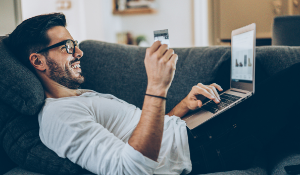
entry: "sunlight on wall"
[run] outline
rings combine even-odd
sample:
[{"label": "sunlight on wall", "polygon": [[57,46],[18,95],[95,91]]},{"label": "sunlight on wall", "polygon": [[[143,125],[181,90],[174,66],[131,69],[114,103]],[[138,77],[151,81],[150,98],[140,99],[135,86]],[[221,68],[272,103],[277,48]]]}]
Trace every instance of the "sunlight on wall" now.
[{"label": "sunlight on wall", "polygon": [[[171,47],[182,47],[203,46],[207,44],[206,40],[207,31],[204,25],[207,25],[204,20],[208,16],[200,16],[206,13],[199,13],[199,10],[207,7],[199,6],[204,4],[197,1],[208,1],[206,0],[157,0],[158,7],[157,9],[157,13],[153,14],[129,15],[112,15],[112,0],[21,0],[22,6],[22,14],[23,20],[34,16],[47,13],[60,12],[64,13],[66,15],[67,23],[67,27],[74,39],[80,41],[88,39],[100,40],[113,43],[117,42],[117,33],[122,32],[131,32],[135,37],[138,35],[145,35],[147,38],[150,45],[153,43],[153,30],[169,29]],[[67,2],[71,2],[71,7],[68,9],[60,9],[58,3],[62,1]],[[201,26],[206,30],[202,30]]]},{"label": "sunlight on wall", "polygon": [[193,46],[193,12],[192,8],[193,2],[192,0],[158,0],[158,5],[157,14],[133,15],[122,16],[122,29],[125,31],[129,31],[136,35],[146,35],[149,42],[152,44],[154,40],[153,31],[156,30],[169,29],[170,43],[172,47],[189,47]]},{"label": "sunlight on wall", "polygon": [[59,9],[57,2],[60,2],[56,0],[49,0],[45,1],[37,0],[23,0],[21,1],[22,9],[22,16],[23,20],[37,15],[49,13],[60,12],[64,13],[66,17],[67,23],[67,28],[75,40],[81,41],[85,39],[86,37],[86,26],[81,24],[85,24],[84,0],[74,0],[70,1],[72,6],[68,9]]}]

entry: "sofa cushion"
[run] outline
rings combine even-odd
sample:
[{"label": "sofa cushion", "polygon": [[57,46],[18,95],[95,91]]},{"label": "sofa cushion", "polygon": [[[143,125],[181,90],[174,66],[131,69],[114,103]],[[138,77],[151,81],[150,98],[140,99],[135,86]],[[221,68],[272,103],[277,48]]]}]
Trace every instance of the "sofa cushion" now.
[{"label": "sofa cushion", "polygon": [[[144,96],[147,86],[147,77],[144,62],[146,48],[140,47],[109,43],[92,40],[87,40],[80,43],[80,47],[84,54],[81,60],[82,71],[86,81],[81,88],[88,88],[103,93],[110,93],[142,109]],[[229,87],[230,71],[230,65],[231,51],[230,47],[225,47],[216,46],[212,47],[174,48],[175,53],[177,53],[179,57],[177,64],[175,75],[167,96],[168,100],[166,104],[166,112],[168,112],[186,96],[190,91],[192,87],[198,83],[208,84],[215,82],[225,86],[225,89]],[[285,47],[287,46],[273,47],[266,46],[264,47],[257,47],[256,52],[257,64],[257,74],[256,78],[260,81],[300,61],[300,47]],[[221,72],[220,69],[226,63],[225,72]]]},{"label": "sofa cushion", "polygon": [[36,173],[29,171],[23,169],[19,167],[17,167],[4,174],[5,175],[42,175],[44,174]]},{"label": "sofa cushion", "polygon": [[285,171],[284,167],[287,166],[296,165],[300,165],[300,154],[298,150],[298,153],[294,152],[294,153],[287,154],[286,156],[281,159],[281,161],[277,162],[277,163],[273,168],[272,170],[271,168],[271,173],[269,174],[274,175],[279,175],[277,174],[283,175],[287,175],[289,174]]},{"label": "sofa cushion", "polygon": [[279,174],[283,175],[287,174],[284,169],[285,166],[294,165],[299,165],[300,163],[300,134],[299,136],[300,130],[299,124],[300,122],[300,114],[298,111],[298,115],[296,114],[294,115],[298,116],[294,121],[290,123],[281,130],[268,145],[266,145],[265,151],[267,155],[268,165],[268,170],[270,174],[275,175]]},{"label": "sofa cushion", "polygon": [[4,103],[0,100],[0,162],[2,162],[0,168],[0,174],[2,174],[17,165],[9,158],[7,154],[3,148],[3,138],[5,131],[6,124],[8,123],[16,116],[17,112],[17,111],[13,109],[13,108],[6,104],[2,104]]},{"label": "sofa cushion", "polygon": [[[28,171],[24,169],[21,168],[21,167],[17,167],[4,174],[5,175],[43,175],[45,174],[35,173],[31,171]],[[89,174],[80,174],[83,175],[95,175],[91,173],[87,173]]]},{"label": "sofa cushion", "polygon": [[271,76],[275,74],[280,71],[285,69],[296,63],[300,62],[300,47],[298,46],[288,47],[290,46],[264,46],[262,47],[257,47],[256,50],[256,60],[258,60],[262,65],[267,74]]},{"label": "sofa cushion", "polygon": [[[38,119],[37,115],[30,116],[21,114],[20,113],[16,113],[5,126],[2,130],[3,131],[1,135],[3,142],[3,148],[10,158],[12,160],[18,165],[23,168],[29,170],[36,172],[47,174],[77,174],[82,171],[81,167],[73,163],[67,159],[58,157],[56,153],[55,153],[44,145],[41,141],[39,137],[39,128]],[[0,102],[0,107],[4,107],[3,106]]]},{"label": "sofa cushion", "polygon": [[5,46],[2,41],[6,37],[0,37],[0,68],[1,66],[0,73],[1,77],[0,82],[0,99],[4,102],[13,107],[14,109],[23,114],[32,115],[39,111],[44,102],[44,93],[43,88],[40,82],[34,74],[28,69],[21,64],[8,50]]},{"label": "sofa cushion", "polygon": [[[254,167],[246,170],[237,170],[225,172],[221,172],[205,174],[208,175],[267,175],[267,171],[262,168],[258,167]],[[17,167],[4,174],[5,175],[42,175],[44,174],[36,173],[29,171],[23,169],[19,167]],[[94,175],[92,174],[80,174],[83,175]],[[199,175],[201,175],[200,173]]]}]

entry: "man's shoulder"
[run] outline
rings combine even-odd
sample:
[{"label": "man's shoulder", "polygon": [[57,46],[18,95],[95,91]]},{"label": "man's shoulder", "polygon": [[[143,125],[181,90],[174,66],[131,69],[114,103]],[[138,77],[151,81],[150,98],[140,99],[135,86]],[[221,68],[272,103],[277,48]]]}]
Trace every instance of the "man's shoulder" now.
[{"label": "man's shoulder", "polygon": [[44,110],[56,110],[54,111],[64,110],[69,108],[73,108],[77,106],[80,104],[80,100],[70,97],[66,97],[68,98],[47,98],[43,107]]},{"label": "man's shoulder", "polygon": [[53,99],[47,98],[49,99],[46,99],[45,103],[42,109],[39,114],[39,119],[44,118],[51,118],[51,120],[60,119],[70,116],[70,115],[75,116],[88,115],[90,110],[90,108],[84,103],[80,99],[76,98],[67,98]]}]

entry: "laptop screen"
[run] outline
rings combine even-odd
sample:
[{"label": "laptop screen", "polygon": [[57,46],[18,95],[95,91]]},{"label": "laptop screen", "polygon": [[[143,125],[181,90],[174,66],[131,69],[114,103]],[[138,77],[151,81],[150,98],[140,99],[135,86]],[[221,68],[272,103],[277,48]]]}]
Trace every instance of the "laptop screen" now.
[{"label": "laptop screen", "polygon": [[253,44],[254,30],[250,31],[233,36],[232,37],[232,61],[231,70],[232,68],[231,75],[231,80],[237,82],[252,83],[253,79],[253,64],[254,62],[253,49],[254,42]]},{"label": "laptop screen", "polygon": [[256,35],[256,23],[251,24],[232,31],[231,40],[231,78],[230,87],[233,88],[254,92],[255,86],[255,57]]}]

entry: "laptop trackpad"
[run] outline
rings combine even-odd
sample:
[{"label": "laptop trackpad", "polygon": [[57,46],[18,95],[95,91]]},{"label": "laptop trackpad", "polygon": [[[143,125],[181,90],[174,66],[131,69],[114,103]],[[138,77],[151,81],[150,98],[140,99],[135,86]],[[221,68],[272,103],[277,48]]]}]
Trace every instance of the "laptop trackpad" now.
[{"label": "laptop trackpad", "polygon": [[210,112],[203,109],[198,112],[187,116],[186,116],[181,120],[184,120],[186,123],[187,127],[191,130],[195,128],[201,124],[207,121],[215,116],[214,114]]}]

